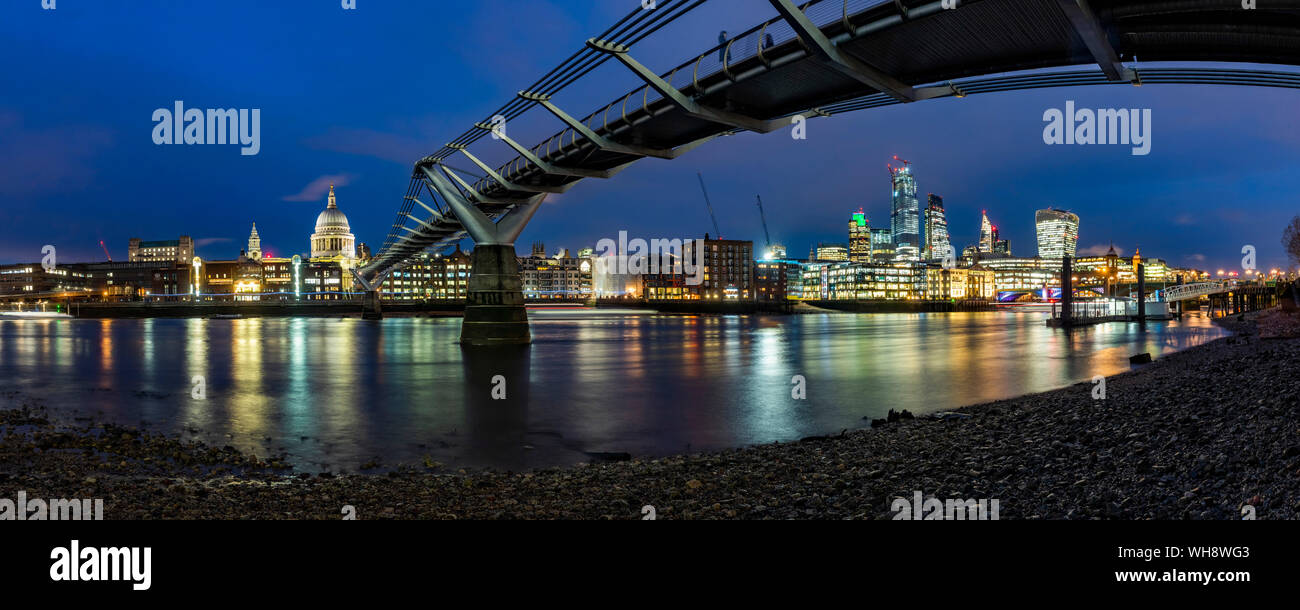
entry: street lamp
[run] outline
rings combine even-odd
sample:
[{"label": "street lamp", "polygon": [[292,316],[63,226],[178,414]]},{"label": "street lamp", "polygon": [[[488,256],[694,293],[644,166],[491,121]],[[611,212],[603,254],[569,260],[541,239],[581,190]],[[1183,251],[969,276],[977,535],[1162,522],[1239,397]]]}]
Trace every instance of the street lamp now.
[{"label": "street lamp", "polygon": [[300,288],[300,272],[301,256],[296,254],[291,258],[294,271],[294,285],[295,299],[296,301],[300,300],[301,293]]},{"label": "street lamp", "polygon": [[192,279],[191,283],[193,288],[194,303],[198,303],[200,295],[200,270],[202,262],[200,257],[195,256],[192,261],[193,271]]}]

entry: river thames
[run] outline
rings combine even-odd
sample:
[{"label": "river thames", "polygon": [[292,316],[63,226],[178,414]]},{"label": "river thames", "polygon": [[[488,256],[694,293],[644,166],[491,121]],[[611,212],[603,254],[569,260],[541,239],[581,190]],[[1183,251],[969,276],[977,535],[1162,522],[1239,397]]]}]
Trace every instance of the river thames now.
[{"label": "river thames", "polygon": [[[1042,313],[818,314],[787,316],[665,316],[648,312],[574,309],[530,312],[534,342],[526,348],[466,351],[458,344],[459,318],[395,318],[373,323],[351,318],[188,319],[0,321],[0,388],[33,396],[60,420],[115,422],[268,456],[285,453],[293,466],[308,471],[355,471],[365,463],[421,465],[433,460],[447,465],[519,470],[589,461],[594,453],[624,453],[646,457],[782,441],[864,427],[893,408],[922,414],[1052,389],[1129,370],[1128,356],[1145,351],[1157,356],[1205,343],[1228,333],[1196,314],[1180,322],[1153,323],[1142,333],[1136,324],[1109,323],[1067,333],[1046,327]],[[794,376],[806,379],[804,401],[792,398]]]}]

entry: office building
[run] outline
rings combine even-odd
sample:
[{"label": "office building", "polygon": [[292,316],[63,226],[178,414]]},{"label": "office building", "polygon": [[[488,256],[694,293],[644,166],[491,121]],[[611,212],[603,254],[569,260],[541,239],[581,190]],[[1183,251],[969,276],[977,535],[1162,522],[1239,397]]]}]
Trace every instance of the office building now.
[{"label": "office building", "polygon": [[1067,256],[1075,258],[1078,239],[1079,217],[1068,211],[1049,208],[1036,211],[1035,219],[1038,247],[1038,256],[1042,258],[1059,260]]},{"label": "office building", "polygon": [[903,166],[896,168],[891,165],[888,166],[891,176],[892,189],[891,228],[896,258],[915,262],[921,258],[922,248],[920,210],[916,182],[907,162],[903,162]]},{"label": "office building", "polygon": [[872,256],[871,241],[872,232],[862,207],[857,212],[853,213],[849,222],[849,248],[848,259],[852,262],[869,262]]},{"label": "office building", "polygon": [[128,256],[128,262],[135,263],[173,263],[183,265],[189,265],[194,257],[194,244],[192,238],[188,236],[180,236],[177,240],[145,241],[139,238],[133,238],[129,239]]},{"label": "office building", "polygon": [[929,194],[927,207],[925,211],[925,261],[941,261],[950,258],[955,260],[956,256],[950,241],[947,221],[942,197],[934,194]]}]

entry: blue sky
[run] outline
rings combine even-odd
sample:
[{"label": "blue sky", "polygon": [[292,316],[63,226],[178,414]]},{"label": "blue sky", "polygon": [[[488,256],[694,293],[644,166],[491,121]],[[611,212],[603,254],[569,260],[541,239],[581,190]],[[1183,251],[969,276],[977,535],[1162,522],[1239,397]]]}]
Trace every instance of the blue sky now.
[{"label": "blue sky", "polygon": [[[279,256],[303,252],[331,180],[359,240],[378,246],[389,229],[415,160],[432,152],[493,111],[640,2],[628,0],[477,0],[473,2],[357,0],[357,10],[343,10],[338,0],[284,1],[57,0],[56,10],[41,10],[40,0],[11,0],[0,19],[0,54],[9,59],[0,107],[0,262],[39,261],[43,244],[56,244],[61,260],[102,260],[100,238],[123,260],[128,238],[164,239],[191,234],[205,258],[233,258],[256,221],[266,249]],[[987,210],[1017,254],[1034,254],[1033,211],[1050,205],[1072,209],[1082,217],[1080,250],[1108,245],[1206,269],[1240,266],[1242,245],[1255,245],[1263,268],[1286,264],[1279,242],[1282,228],[1300,209],[1299,92],[1272,89],[1172,86],[1119,86],[1003,93],[917,103],[811,120],[807,140],[793,140],[784,132],[723,138],[674,161],[645,160],[611,181],[591,180],[547,203],[519,240],[520,252],[532,241],[576,249],[623,230],[642,237],[690,237],[712,230],[694,173],[703,171],[724,236],[763,242],[754,196],[762,194],[773,238],[801,257],[815,241],[845,241],[848,216],[862,206],[874,226],[887,227],[890,187],[885,165],[893,154],[912,161],[920,192],[943,195],[957,248],[977,239],[980,210]],[[1153,117],[1152,154],[1135,157],[1123,146],[1045,146],[1042,139],[1044,109],[1062,107],[1067,99],[1081,107],[1151,108]],[[241,157],[236,146],[159,146],[152,143],[152,112],[179,100],[194,108],[261,108],[261,154]],[[637,49],[639,60],[665,70],[715,43],[718,30],[741,31],[775,14],[766,1],[712,0]],[[631,89],[631,77],[612,61],[564,95],[573,113],[583,115]],[[513,126],[511,136],[531,144],[560,130],[555,120],[536,110]],[[495,162],[508,157],[503,146],[485,155]]]}]

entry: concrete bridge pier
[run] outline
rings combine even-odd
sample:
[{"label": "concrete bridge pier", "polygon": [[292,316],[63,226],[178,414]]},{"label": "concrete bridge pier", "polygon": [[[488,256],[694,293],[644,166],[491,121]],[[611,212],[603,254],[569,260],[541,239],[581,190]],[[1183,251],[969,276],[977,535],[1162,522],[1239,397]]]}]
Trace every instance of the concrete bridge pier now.
[{"label": "concrete bridge pier", "polygon": [[381,298],[378,290],[367,290],[363,293],[362,304],[362,320],[382,320],[382,315]]},{"label": "concrete bridge pier", "polygon": [[546,194],[539,194],[514,204],[494,220],[473,204],[443,176],[428,166],[421,168],[429,179],[431,185],[448,205],[451,212],[475,243],[471,257],[471,275],[468,283],[467,300],[461,335],[461,345],[478,346],[524,345],[532,342],[514,244],[524,227],[540,207]]},{"label": "concrete bridge pier", "polygon": [[1062,327],[1067,328],[1071,326],[1073,322],[1073,303],[1072,264],[1071,257],[1067,255],[1062,260],[1062,266],[1060,275],[1061,287],[1061,297],[1060,301],[1061,309],[1061,314],[1060,318]]},{"label": "concrete bridge pier", "polygon": [[1146,300],[1144,264],[1138,264],[1136,269],[1137,281],[1137,316],[1141,331],[1146,329]]},{"label": "concrete bridge pier", "polygon": [[461,344],[474,345],[501,345],[530,343],[531,337],[516,255],[513,244],[477,244],[472,253],[471,275],[468,284],[467,301],[461,335]]},{"label": "concrete bridge pier", "polygon": [[357,282],[362,288],[363,293],[362,302],[362,320],[383,320],[380,288],[389,274],[398,267],[394,268],[384,272],[369,281],[355,268],[350,270]]}]

